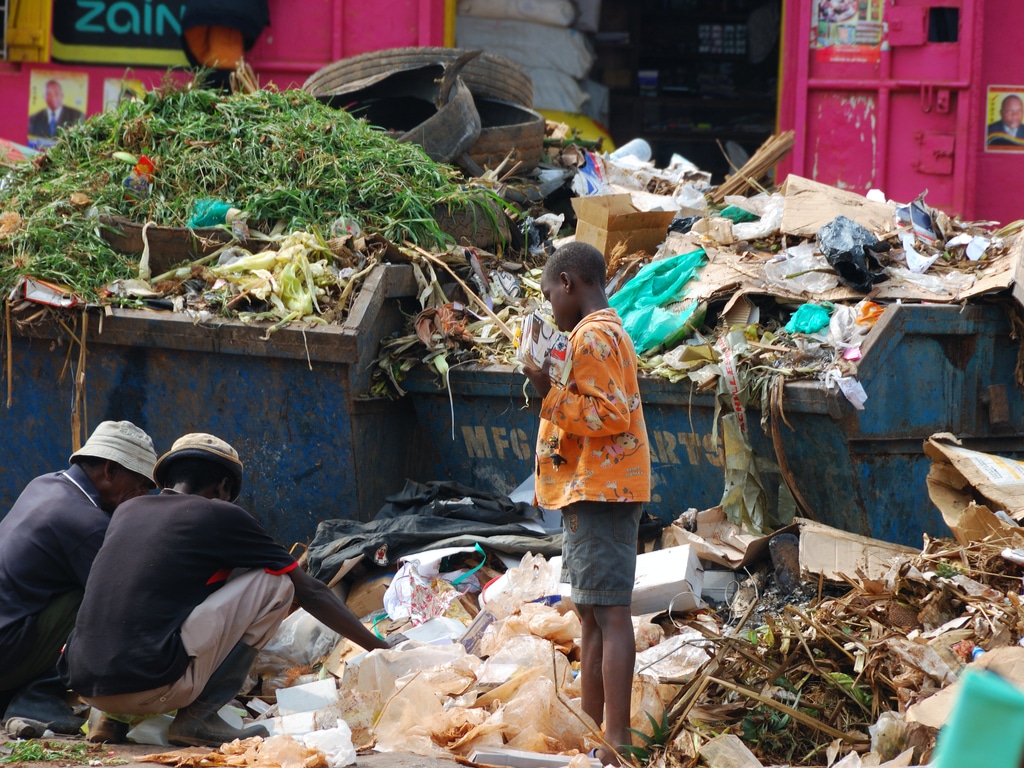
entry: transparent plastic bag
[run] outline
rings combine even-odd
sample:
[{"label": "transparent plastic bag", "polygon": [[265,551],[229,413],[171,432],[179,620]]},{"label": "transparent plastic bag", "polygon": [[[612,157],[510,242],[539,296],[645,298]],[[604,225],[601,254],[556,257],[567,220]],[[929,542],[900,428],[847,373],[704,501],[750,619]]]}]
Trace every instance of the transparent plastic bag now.
[{"label": "transparent plastic bag", "polygon": [[703,647],[707,642],[703,634],[694,629],[686,628],[661,643],[637,654],[635,670],[640,673],[663,679],[686,680],[693,676],[696,672],[710,657]]},{"label": "transparent plastic bag", "polygon": [[879,755],[883,761],[892,760],[901,754],[907,747],[907,725],[900,713],[892,711],[882,712],[874,725],[869,726],[868,730],[871,738],[871,751]]},{"label": "transparent plastic bag", "polygon": [[804,293],[812,296],[826,292],[838,286],[839,280],[823,255],[816,253],[812,243],[805,243],[786,250],[784,259],[766,263],[764,269],[767,283],[794,293]]},{"label": "transparent plastic bag", "polygon": [[319,661],[330,653],[340,640],[340,635],[329,628],[303,609],[300,608],[286,618],[270,641],[259,653],[252,667],[252,674],[267,678],[285,675],[287,671],[297,667],[308,667]]},{"label": "transparent plastic bag", "polygon": [[663,641],[664,637],[664,631],[661,626],[655,624],[647,617],[632,617],[636,653],[639,653],[652,647]]},{"label": "transparent plastic bag", "polygon": [[[516,612],[522,604],[529,603],[541,598],[559,594],[560,569],[540,555],[528,553],[521,560],[519,565],[509,569],[500,579],[500,592],[495,593],[493,589],[486,590],[486,608],[499,620]],[[496,581],[494,587],[499,586]]]},{"label": "transparent plastic bag", "polygon": [[513,699],[506,704],[502,711],[502,719],[507,727],[507,735],[511,737],[508,746],[512,748],[555,753],[584,748],[584,736],[589,732],[572,703],[563,696],[560,700],[556,687],[549,678],[541,676],[522,686]]}]

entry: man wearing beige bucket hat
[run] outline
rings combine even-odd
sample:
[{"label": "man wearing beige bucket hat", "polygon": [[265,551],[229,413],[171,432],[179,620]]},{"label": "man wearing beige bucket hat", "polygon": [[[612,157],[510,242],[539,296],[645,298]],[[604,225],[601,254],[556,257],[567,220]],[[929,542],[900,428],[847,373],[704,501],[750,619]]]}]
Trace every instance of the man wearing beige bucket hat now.
[{"label": "man wearing beige bucket hat", "polygon": [[113,510],[127,500],[144,494],[154,487],[153,472],[156,456],[150,436],[130,421],[105,421],[98,425],[83,446],[69,457],[70,468],[32,479],[0,523],[0,691],[9,701],[3,716],[4,729],[15,738],[41,737],[47,728],[60,733],[78,733],[85,720],[75,716],[65,701],[66,688],[57,676],[55,665],[76,618],[92,563],[103,541]]},{"label": "man wearing beige bucket hat", "polygon": [[238,730],[219,718],[218,710],[237,695],[259,650],[272,638],[295,601],[320,621],[368,650],[390,646],[369,631],[326,585],[307,574],[246,510],[234,504],[242,484],[243,466],[234,447],[213,435],[195,433],[182,436],[157,462],[153,474],[163,492],[130,501],[117,509],[93,568],[76,624],[59,665],[64,681],[104,715],[89,733],[90,741],[123,742],[133,716],[178,711],[168,729],[172,745],[216,746],[237,738],[268,734],[263,725]]}]

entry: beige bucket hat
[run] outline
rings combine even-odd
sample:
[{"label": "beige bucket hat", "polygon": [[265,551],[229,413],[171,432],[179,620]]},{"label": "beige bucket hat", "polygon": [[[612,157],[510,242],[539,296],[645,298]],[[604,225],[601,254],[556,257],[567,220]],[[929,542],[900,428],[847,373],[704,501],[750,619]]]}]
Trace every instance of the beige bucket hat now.
[{"label": "beige bucket hat", "polygon": [[154,469],[157,458],[152,440],[148,434],[130,421],[103,421],[97,426],[84,445],[69,457],[69,463],[74,463],[78,457],[91,457],[110,460],[129,470],[154,481]]},{"label": "beige bucket hat", "polygon": [[178,438],[167,452],[158,459],[154,468],[154,477],[159,487],[164,488],[166,479],[167,467],[175,460],[183,458],[198,458],[212,461],[228,469],[232,477],[231,497],[233,502],[238,496],[242,485],[243,465],[236,450],[225,441],[213,435],[205,433],[189,433]]}]

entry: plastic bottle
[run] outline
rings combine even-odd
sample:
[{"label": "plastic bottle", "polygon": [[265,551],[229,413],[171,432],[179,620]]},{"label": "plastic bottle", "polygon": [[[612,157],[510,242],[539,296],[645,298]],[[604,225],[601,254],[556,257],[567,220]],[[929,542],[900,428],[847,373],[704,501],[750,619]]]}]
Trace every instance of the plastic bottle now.
[{"label": "plastic bottle", "polygon": [[641,161],[646,162],[650,160],[652,156],[652,149],[649,143],[645,140],[641,138],[634,138],[611,153],[609,157],[613,160],[621,160],[628,156],[633,157]]}]

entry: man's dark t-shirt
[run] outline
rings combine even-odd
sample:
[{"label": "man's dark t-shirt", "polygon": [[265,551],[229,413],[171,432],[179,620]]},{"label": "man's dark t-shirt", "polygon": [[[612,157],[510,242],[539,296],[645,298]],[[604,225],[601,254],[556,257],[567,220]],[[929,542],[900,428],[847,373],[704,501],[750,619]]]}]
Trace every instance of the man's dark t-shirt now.
[{"label": "man's dark t-shirt", "polygon": [[110,514],[99,508],[98,493],[84,470],[76,465],[67,470],[39,476],[28,484],[8,513],[0,522],[0,666],[16,665],[30,650],[35,637],[35,621],[41,611],[56,597],[83,588],[110,521]]},{"label": "man's dark t-shirt", "polygon": [[94,562],[74,632],[69,639],[61,665],[62,676],[72,689],[85,696],[106,696],[150,690],[174,682],[185,673],[190,660],[180,638],[180,628],[191,612],[227,580],[233,568],[263,568],[273,574],[284,574],[296,567],[295,559],[266,533],[262,526],[242,508],[227,502],[165,490],[159,495],[142,497],[123,503],[114,513],[103,545]]}]

